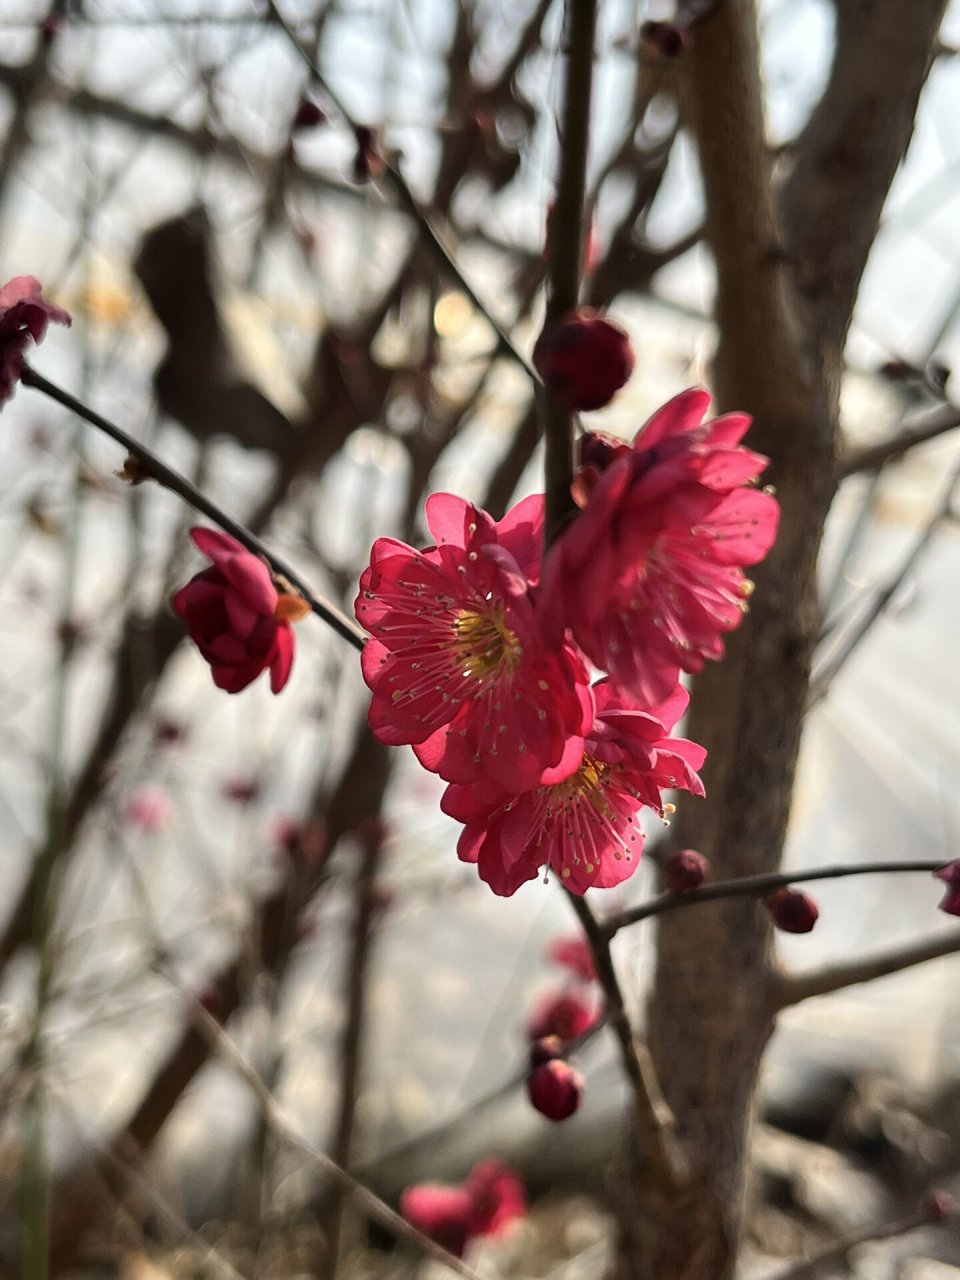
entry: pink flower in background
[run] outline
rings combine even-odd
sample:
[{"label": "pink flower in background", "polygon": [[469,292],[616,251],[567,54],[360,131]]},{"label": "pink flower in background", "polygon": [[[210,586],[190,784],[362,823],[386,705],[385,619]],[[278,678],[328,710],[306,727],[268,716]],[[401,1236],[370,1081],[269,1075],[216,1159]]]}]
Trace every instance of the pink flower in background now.
[{"label": "pink flower in background", "polygon": [[157,833],[167,827],[173,815],[173,807],[169,796],[165,790],[153,784],[143,784],[128,795],[123,807],[126,821],[141,832],[149,834]]},{"label": "pink flower in background", "polygon": [[569,645],[551,651],[544,646],[530,592],[539,572],[544,500],[538,496],[517,504],[499,524],[470,503],[449,494],[435,494],[427,501],[427,522],[437,544],[421,552],[388,537],[376,540],[355,606],[357,619],[371,634],[362,654],[362,673],[373,695],[368,719],[376,738],[389,745],[412,744],[422,764],[449,782],[466,783],[486,778],[518,792],[537,786],[546,768],[566,775],[577,768],[592,715],[588,671]]},{"label": "pink flower in background", "polygon": [[171,596],[172,609],[186,622],[191,637],[211,667],[215,685],[229,692],[240,692],[264,670],[270,670],[271,691],[279,694],[289,678],[296,648],[291,624],[309,612],[309,606],[298,596],[277,592],[266,564],[229,535],[208,528],[194,527],[190,532],[195,546],[214,563]]},{"label": "pink flower in background", "polygon": [[29,342],[39,343],[43,338],[50,323],[71,325],[70,314],[43,299],[40,282],[31,276],[20,276],[12,279],[0,288],[0,408],[9,399],[22,373],[25,356]]},{"label": "pink flower in background", "polygon": [[947,886],[947,892],[939,904],[939,909],[949,914],[960,916],[960,858],[934,872],[934,876]]},{"label": "pink flower in background", "polygon": [[556,781],[546,773],[540,786],[521,795],[510,794],[489,783],[447,787],[441,805],[443,811],[466,825],[457,846],[461,861],[477,863],[480,877],[500,896],[509,896],[526,881],[536,877],[541,867],[554,870],[565,887],[578,895],[593,887],[612,887],[630,876],[637,867],[644,840],[637,821],[640,810],[646,806],[663,815],[662,791],[677,788],[703,796],[703,787],[697,772],[707,754],[701,746],[666,735],[686,709],[687,695],[680,685],[661,704],[640,705],[625,698],[613,683],[603,680],[593,688],[598,713],[586,741],[584,755],[577,771]]},{"label": "pink flower in background", "polygon": [[472,1234],[488,1236],[500,1235],[512,1222],[526,1215],[526,1197],[524,1185],[508,1166],[496,1159],[486,1159],[476,1165],[464,1184],[471,1198],[473,1210]]},{"label": "pink flower in background", "polygon": [[549,1037],[558,1037],[561,1041],[568,1042],[578,1038],[594,1025],[599,1015],[599,1008],[596,1001],[565,992],[560,994],[551,994],[544,997],[536,1004],[527,1024],[527,1033],[531,1041],[539,1041]]},{"label": "pink flower in background", "polygon": [[553,963],[568,969],[576,977],[585,982],[593,982],[596,977],[593,954],[586,938],[583,934],[575,934],[553,939],[547,950],[547,958]]},{"label": "pink flower in background", "polygon": [[705,660],[723,657],[722,635],[741,623],[751,587],[741,569],[764,558],[775,537],[780,509],[772,496],[747,485],[764,469],[767,459],[738,445],[751,421],[745,414],[730,414],[702,423],[710,401],[707,392],[695,389],[681,394],[658,411],[639,432],[631,448],[587,436],[580,453],[585,465],[574,484],[574,496],[583,509],[558,538],[545,562],[540,604],[548,631],[558,644],[567,628],[588,658],[636,698],[652,703],[668,695],[680,671],[699,672]]},{"label": "pink flower in background", "polygon": [[407,1221],[459,1258],[469,1241],[477,1236],[495,1236],[501,1233],[514,1221],[526,1214],[526,1198],[523,1184],[507,1166],[496,1160],[489,1159],[478,1163],[463,1184],[457,1187],[438,1184],[420,1184],[406,1188],[400,1196],[400,1211]]},{"label": "pink flower in background", "polygon": [[409,1223],[455,1256],[461,1257],[471,1234],[472,1218],[472,1202],[466,1187],[455,1187],[438,1184],[420,1184],[406,1188],[400,1195],[400,1212]]}]

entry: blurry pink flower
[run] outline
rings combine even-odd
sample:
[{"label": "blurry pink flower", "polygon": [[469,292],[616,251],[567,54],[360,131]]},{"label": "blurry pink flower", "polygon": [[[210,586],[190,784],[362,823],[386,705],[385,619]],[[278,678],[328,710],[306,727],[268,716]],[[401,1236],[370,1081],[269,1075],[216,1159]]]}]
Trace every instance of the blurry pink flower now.
[{"label": "blurry pink flower", "polygon": [[376,738],[388,745],[412,744],[422,764],[448,782],[467,783],[486,778],[518,792],[537,786],[545,769],[560,770],[564,776],[577,768],[592,713],[588,674],[578,655],[566,645],[550,652],[543,643],[529,589],[538,575],[543,514],[541,495],[516,504],[500,523],[458,496],[434,493],[426,507],[428,525],[437,544],[421,552],[387,537],[375,541],[370,567],[363,573],[354,612],[371,635],[362,654],[362,672],[373,695],[368,720]]},{"label": "blurry pink flower", "polygon": [[471,1233],[472,1217],[472,1204],[470,1195],[464,1187],[454,1187],[437,1184],[421,1184],[406,1188],[400,1195],[400,1212],[409,1223],[455,1256],[461,1257]]},{"label": "blurry pink flower", "polygon": [[934,876],[947,886],[947,892],[939,904],[939,909],[949,914],[960,916],[960,858],[934,872]]},{"label": "blurry pink flower", "polygon": [[507,1166],[496,1160],[485,1160],[477,1164],[462,1186],[456,1187],[437,1184],[421,1184],[406,1188],[400,1196],[400,1211],[407,1221],[459,1258],[471,1238],[498,1235],[512,1222],[526,1213],[526,1200],[523,1185]]},{"label": "blurry pink flower", "polygon": [[538,1042],[557,1036],[563,1043],[575,1040],[593,1026],[600,1014],[596,1000],[583,998],[569,993],[549,994],[536,1004],[527,1025],[527,1033],[531,1041]]},{"label": "blurry pink flower", "polygon": [[555,782],[547,772],[541,786],[517,797],[488,783],[471,786],[449,785],[440,804],[443,811],[466,825],[457,846],[461,861],[477,863],[479,875],[498,894],[509,897],[523,882],[535,878],[542,866],[553,870],[567,889],[581,895],[590,887],[613,887],[635,871],[644,841],[636,820],[644,805],[663,815],[662,790],[681,789],[703,796],[703,787],[697,773],[706,755],[702,746],[666,735],[685,710],[688,696],[680,686],[660,704],[639,705],[625,699],[611,682],[602,681],[593,687],[598,712],[587,737],[583,759],[576,772]]},{"label": "blurry pink flower", "polygon": [[245,688],[264,670],[269,669],[272,692],[279,693],[288,680],[294,659],[295,643],[291,624],[309,612],[309,606],[298,596],[277,592],[266,564],[229,535],[207,528],[195,527],[189,532],[196,547],[213,562],[212,567],[198,574],[172,596],[172,608],[186,622],[190,634],[205,660],[210,664],[215,685],[233,694]]},{"label": "blurry pink flower", "polygon": [[471,1198],[473,1214],[471,1234],[489,1236],[500,1235],[514,1220],[526,1216],[526,1196],[523,1184],[508,1166],[496,1159],[485,1159],[476,1165],[464,1184]]},{"label": "blurry pink flower", "polygon": [[534,348],[533,363],[549,393],[570,409],[588,411],[603,408],[625,384],[633,372],[634,356],[629,337],[621,327],[598,312],[585,308],[565,314],[545,327]]},{"label": "blurry pink flower", "polygon": [[596,977],[593,954],[585,936],[581,934],[569,935],[555,939],[547,948],[547,958],[553,963],[569,969],[576,977],[585,982],[592,982]]},{"label": "blurry pink flower", "polygon": [[145,784],[129,794],[124,805],[124,816],[129,824],[144,833],[155,833],[164,829],[169,823],[173,815],[173,806],[167,793],[161,787],[151,784]]},{"label": "blurry pink flower", "polygon": [[767,459],[738,445],[751,420],[745,414],[729,414],[702,424],[710,399],[705,391],[693,389],[669,402],[640,430],[631,448],[588,435],[580,445],[583,467],[574,484],[574,497],[583,510],[559,536],[545,562],[540,602],[548,632],[558,644],[567,627],[588,658],[637,698],[653,703],[670,693],[680,671],[699,672],[706,660],[723,657],[722,634],[739,626],[751,587],[741,569],[764,558],[775,537],[780,509],[772,496],[746,485],[764,469]]},{"label": "blurry pink flower", "polygon": [[553,1059],[535,1068],[527,1077],[526,1089],[529,1100],[535,1109],[549,1119],[558,1122],[568,1118],[578,1110],[581,1103],[585,1087],[584,1077],[578,1070],[563,1060]]},{"label": "blurry pink flower", "polygon": [[42,298],[40,282],[31,276],[20,276],[12,279],[0,288],[0,408],[9,399],[21,375],[29,340],[39,343],[43,338],[50,323],[71,324],[71,315]]}]

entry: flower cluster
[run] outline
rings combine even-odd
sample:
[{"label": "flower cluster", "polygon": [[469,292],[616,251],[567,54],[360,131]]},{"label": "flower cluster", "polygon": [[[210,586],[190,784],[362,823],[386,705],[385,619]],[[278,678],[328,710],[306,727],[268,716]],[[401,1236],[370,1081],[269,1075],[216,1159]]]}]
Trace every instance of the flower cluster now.
[{"label": "flower cluster", "polygon": [[514,1221],[526,1214],[526,1198],[523,1185],[507,1166],[496,1160],[488,1159],[478,1163],[462,1185],[420,1184],[407,1187],[400,1197],[400,1211],[407,1221],[456,1256],[461,1257],[470,1240],[478,1237],[499,1235]]},{"label": "flower cluster", "polygon": [[20,276],[12,279],[0,288],[0,408],[10,397],[22,374],[25,356],[29,342],[39,343],[43,338],[50,323],[71,325],[71,316],[42,297],[40,282],[31,276]]},{"label": "flower cluster", "polygon": [[434,543],[421,551],[388,537],[376,540],[354,609],[370,636],[361,663],[372,696],[369,719],[376,738],[389,745],[410,744],[421,763],[447,783],[441,808],[464,825],[457,851],[499,895],[509,895],[546,867],[572,892],[617,885],[634,871],[643,843],[637,815],[646,807],[663,817],[667,789],[704,793],[697,771],[706,755],[699,745],[670,735],[688,703],[679,675],[723,654],[722,633],[738,625],[750,590],[741,568],[762,558],[776,534],[777,505],[771,496],[750,486],[766,460],[738,445],[750,421],[738,413],[701,424],[709,400],[705,392],[689,391],[667,405],[640,431],[632,447],[586,435],[573,492],[580,510],[540,563],[544,501],[540,494],[518,503],[499,523],[467,501],[446,493],[429,498],[425,515]]}]

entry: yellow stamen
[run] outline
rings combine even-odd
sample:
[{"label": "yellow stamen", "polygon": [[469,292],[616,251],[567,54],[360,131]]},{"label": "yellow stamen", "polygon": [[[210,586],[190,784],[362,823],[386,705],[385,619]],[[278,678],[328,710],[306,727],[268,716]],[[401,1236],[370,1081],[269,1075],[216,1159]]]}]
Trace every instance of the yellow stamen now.
[{"label": "yellow stamen", "polygon": [[277,621],[297,622],[301,620],[311,612],[311,608],[307,601],[297,594],[281,593],[278,597],[274,615]]}]

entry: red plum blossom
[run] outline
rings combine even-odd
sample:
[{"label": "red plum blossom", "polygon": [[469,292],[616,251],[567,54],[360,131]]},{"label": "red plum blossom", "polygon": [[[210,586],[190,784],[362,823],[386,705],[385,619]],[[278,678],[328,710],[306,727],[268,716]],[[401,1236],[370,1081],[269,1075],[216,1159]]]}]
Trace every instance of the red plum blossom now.
[{"label": "red plum blossom", "polygon": [[31,276],[20,276],[12,279],[0,288],[0,408],[11,397],[16,383],[20,379],[29,342],[39,343],[43,338],[50,323],[71,325],[71,316],[42,297],[40,282]]},{"label": "red plum blossom", "polygon": [[216,686],[234,694],[245,688],[264,670],[269,670],[271,690],[278,694],[288,681],[296,648],[291,622],[303,617],[310,609],[301,597],[277,591],[266,564],[229,535],[207,528],[195,527],[189,532],[196,547],[213,562],[211,567],[198,574],[170,599],[174,610],[186,623],[191,637],[210,666]]}]

